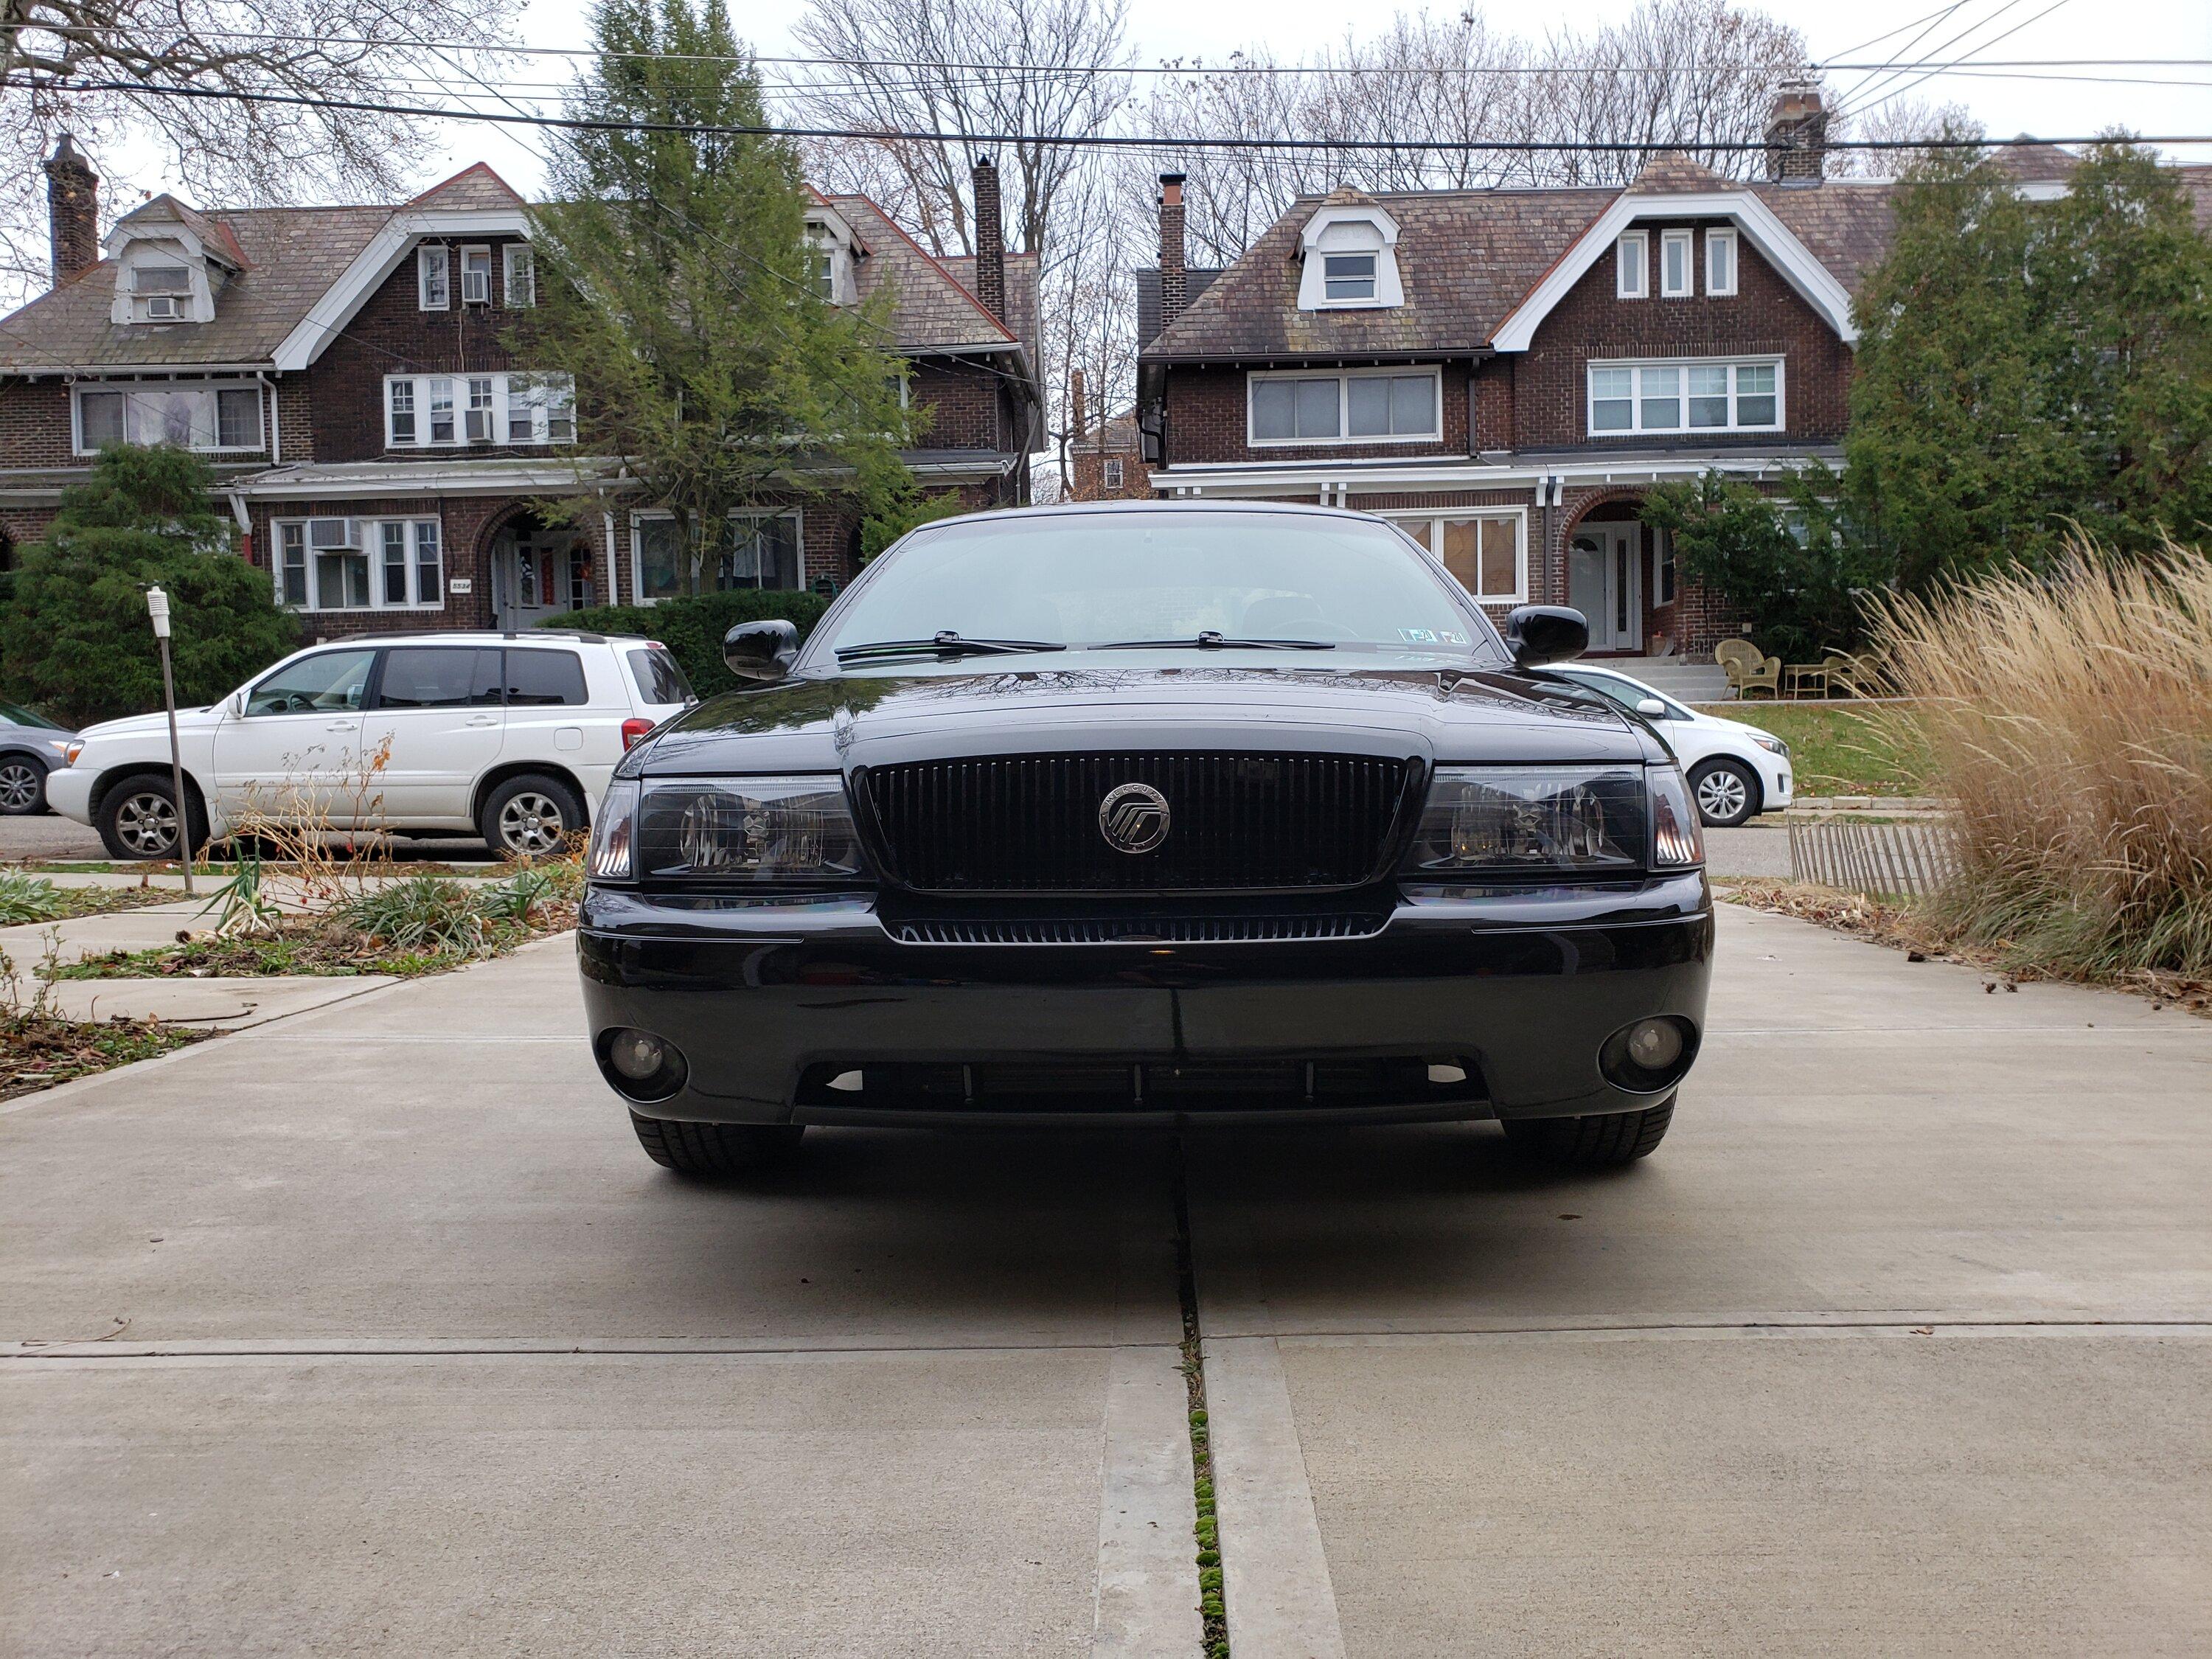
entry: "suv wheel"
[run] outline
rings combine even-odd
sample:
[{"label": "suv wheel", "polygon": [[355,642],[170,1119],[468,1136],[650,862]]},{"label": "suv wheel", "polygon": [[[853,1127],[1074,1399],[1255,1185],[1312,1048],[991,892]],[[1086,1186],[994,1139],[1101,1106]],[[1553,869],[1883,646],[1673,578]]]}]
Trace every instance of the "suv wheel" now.
[{"label": "suv wheel", "polygon": [[1662,1142],[1671,1121],[1675,1099],[1671,1097],[1658,1104],[1638,1111],[1564,1118],[1506,1120],[1500,1121],[1509,1143],[1518,1152],[1547,1163],[1572,1168],[1595,1169],[1624,1165],[1649,1155]]},{"label": "suv wheel", "polygon": [[[107,789],[96,816],[98,830],[110,854],[117,860],[171,860],[179,857],[178,816],[169,777],[148,772],[127,777]],[[204,846],[207,838],[206,819],[195,801],[189,814],[193,848]]]},{"label": "suv wheel", "polygon": [[0,814],[13,816],[38,814],[46,809],[46,769],[35,757],[13,754],[0,758]]},{"label": "suv wheel", "polygon": [[1744,765],[1731,760],[1714,760],[1695,769],[1688,781],[1703,822],[1711,827],[1734,827],[1742,823],[1759,810],[1762,792],[1757,778]]},{"label": "suv wheel", "polygon": [[486,799],[479,821],[480,830],[495,855],[541,857],[561,854],[570,836],[586,829],[585,805],[568,784],[544,775],[523,775],[503,781]]},{"label": "suv wheel", "polygon": [[685,1176],[715,1180],[755,1173],[774,1166],[795,1151],[804,1133],[804,1125],[727,1125],[652,1118],[631,1112],[631,1121],[641,1145],[653,1162]]}]

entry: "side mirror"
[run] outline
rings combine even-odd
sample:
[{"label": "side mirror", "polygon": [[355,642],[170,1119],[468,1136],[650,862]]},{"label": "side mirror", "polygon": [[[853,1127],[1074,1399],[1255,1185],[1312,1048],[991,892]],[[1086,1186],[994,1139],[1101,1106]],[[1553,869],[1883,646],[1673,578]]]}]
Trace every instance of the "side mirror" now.
[{"label": "side mirror", "polygon": [[1667,705],[1657,698],[1648,697],[1640,700],[1636,706],[1636,712],[1644,717],[1652,719],[1667,718]]},{"label": "side mirror", "polygon": [[741,680],[762,683],[774,682],[787,678],[798,656],[798,631],[790,621],[777,619],[742,623],[729,629],[723,642],[723,659],[730,672]]},{"label": "side mirror", "polygon": [[1512,610],[1507,619],[1504,637],[1517,666],[1528,668],[1570,660],[1583,653],[1589,643],[1588,623],[1580,611],[1561,606],[1525,605]]}]

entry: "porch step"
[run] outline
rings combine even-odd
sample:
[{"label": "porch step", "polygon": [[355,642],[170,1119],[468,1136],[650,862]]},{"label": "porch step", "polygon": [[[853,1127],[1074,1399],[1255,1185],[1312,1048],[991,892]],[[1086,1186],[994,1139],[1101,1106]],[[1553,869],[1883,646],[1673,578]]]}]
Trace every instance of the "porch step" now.
[{"label": "porch step", "polygon": [[1589,660],[1642,681],[1680,701],[1692,703],[1724,702],[1729,696],[1726,672],[1717,663],[1680,656],[1666,658],[1607,656]]}]

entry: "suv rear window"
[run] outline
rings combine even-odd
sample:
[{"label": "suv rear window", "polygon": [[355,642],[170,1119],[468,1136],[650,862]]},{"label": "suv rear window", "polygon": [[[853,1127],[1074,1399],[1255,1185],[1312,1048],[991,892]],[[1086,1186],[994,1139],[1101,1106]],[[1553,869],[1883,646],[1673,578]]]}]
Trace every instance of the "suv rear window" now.
[{"label": "suv rear window", "polygon": [[679,664],[665,647],[653,646],[634,648],[626,653],[629,671],[641,698],[650,705],[687,704],[694,700],[694,693]]},{"label": "suv rear window", "polygon": [[395,647],[387,651],[378,698],[380,708],[417,708],[500,705],[499,650],[489,647]]},{"label": "suv rear window", "polygon": [[507,701],[510,706],[582,705],[589,702],[580,659],[573,652],[550,650],[520,650],[510,648],[505,652]]}]

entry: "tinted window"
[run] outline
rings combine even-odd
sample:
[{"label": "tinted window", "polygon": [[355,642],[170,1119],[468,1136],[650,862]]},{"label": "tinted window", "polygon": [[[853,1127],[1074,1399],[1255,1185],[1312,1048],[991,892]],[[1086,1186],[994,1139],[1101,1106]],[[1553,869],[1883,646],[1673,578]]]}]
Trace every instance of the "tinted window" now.
[{"label": "tinted window", "polygon": [[512,705],[583,705],[588,701],[584,674],[580,658],[573,652],[509,649],[506,653],[507,701]]},{"label": "tinted window", "polygon": [[387,652],[378,700],[380,708],[423,708],[471,706],[495,706],[500,702],[499,652],[491,648],[409,647]]},{"label": "tinted window", "polygon": [[671,653],[660,646],[634,648],[627,653],[629,668],[642,700],[650,704],[690,703],[694,694],[682,669]]},{"label": "tinted window", "polygon": [[[58,730],[64,729],[34,711],[19,705],[0,702],[0,726],[14,726]],[[682,673],[678,670],[678,677],[680,682]]]},{"label": "tinted window", "polygon": [[255,685],[249,696],[246,712],[250,715],[356,711],[362,707],[365,685],[375,653],[372,650],[344,650],[320,653],[289,664]]}]

